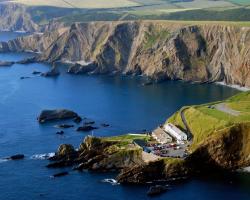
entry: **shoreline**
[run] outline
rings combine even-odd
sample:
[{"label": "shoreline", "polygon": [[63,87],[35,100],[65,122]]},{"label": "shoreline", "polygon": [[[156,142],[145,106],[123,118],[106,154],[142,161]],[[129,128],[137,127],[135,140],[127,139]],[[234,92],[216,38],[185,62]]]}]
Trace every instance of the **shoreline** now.
[{"label": "shoreline", "polygon": [[215,84],[224,86],[228,87],[233,88],[235,89],[243,92],[250,91],[250,88],[246,87],[244,87],[234,84],[227,84],[224,82],[215,82]]}]

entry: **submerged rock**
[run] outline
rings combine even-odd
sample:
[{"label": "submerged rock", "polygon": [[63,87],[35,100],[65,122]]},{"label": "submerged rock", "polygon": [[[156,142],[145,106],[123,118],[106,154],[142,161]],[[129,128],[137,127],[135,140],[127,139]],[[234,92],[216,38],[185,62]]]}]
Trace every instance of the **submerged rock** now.
[{"label": "submerged rock", "polygon": [[18,154],[11,156],[6,159],[10,160],[17,160],[24,159],[25,156],[22,154]]},{"label": "submerged rock", "polygon": [[165,186],[161,185],[154,185],[156,186],[151,186],[148,191],[147,194],[149,196],[153,196],[161,194],[167,191],[168,189],[168,187],[164,185]]},{"label": "submerged rock", "polygon": [[64,133],[64,131],[59,131],[57,132],[56,133],[56,134],[61,135],[65,134]]},{"label": "submerged rock", "polygon": [[111,125],[104,123],[102,123],[101,126],[105,127],[109,127]]},{"label": "submerged rock", "polygon": [[86,125],[90,125],[95,124],[95,121],[91,121],[83,123]]},{"label": "submerged rock", "polygon": [[70,110],[64,109],[57,109],[55,110],[43,110],[40,114],[37,119],[40,122],[38,123],[43,123],[48,121],[57,120],[67,119],[74,118],[78,116],[78,114]]},{"label": "submerged rock", "polygon": [[62,124],[58,125],[56,125],[56,128],[70,128],[74,127],[74,125]]},{"label": "submerged rock", "polygon": [[68,172],[61,172],[53,175],[54,178],[57,177],[65,176],[69,174]]},{"label": "submerged rock", "polygon": [[23,76],[19,78],[22,80],[25,79],[28,79],[32,77]]},{"label": "submerged rock", "polygon": [[37,71],[36,70],[31,73],[35,75],[42,74],[42,72],[38,71]]},{"label": "submerged rock", "polygon": [[78,131],[80,131],[87,132],[95,129],[99,129],[96,127],[94,127],[90,125],[85,125],[81,127],[79,127],[75,130]]},{"label": "submerged rock", "polygon": [[0,61],[0,67],[7,67],[11,66],[16,62],[4,61]]},{"label": "submerged rock", "polygon": [[75,117],[73,121],[76,123],[80,123],[82,120],[83,119],[79,116]]},{"label": "submerged rock", "polygon": [[148,86],[153,84],[153,81],[149,80],[147,81],[143,83],[142,82],[142,86]]}]

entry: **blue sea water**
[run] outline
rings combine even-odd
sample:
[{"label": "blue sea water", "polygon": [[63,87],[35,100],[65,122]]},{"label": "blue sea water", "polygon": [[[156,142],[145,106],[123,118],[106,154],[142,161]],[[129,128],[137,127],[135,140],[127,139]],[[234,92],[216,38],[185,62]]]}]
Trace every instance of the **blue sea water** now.
[{"label": "blue sea water", "polygon": [[[227,87],[215,85],[195,85],[170,81],[160,84],[143,87],[139,77],[92,76],[82,75],[71,75],[64,72],[57,78],[48,78],[32,75],[33,70],[45,72],[49,69],[49,65],[38,63],[24,65],[16,64],[11,67],[0,67],[0,159],[18,153],[25,153],[26,159],[19,161],[10,161],[0,160],[0,200],[26,200],[41,199],[76,200],[80,199],[93,200],[122,200],[129,199],[133,200],[150,199],[146,196],[147,186],[128,186],[116,185],[100,182],[105,178],[114,178],[116,174],[110,173],[82,173],[71,171],[69,175],[64,177],[53,179],[50,176],[66,169],[46,169],[47,160],[35,159],[31,156],[57,151],[58,144],[67,143],[73,144],[76,149],[85,136],[85,133],[78,133],[73,129],[66,129],[63,137],[55,134],[57,130],[53,127],[55,123],[40,125],[36,122],[36,118],[42,109],[67,108],[75,111],[82,116],[95,120],[97,124],[104,123],[110,123],[111,127],[97,129],[93,135],[102,136],[108,136],[131,132],[139,132],[144,129],[150,130],[166,120],[169,116],[182,106],[202,103],[224,99],[239,92]],[[173,185],[171,190],[155,199],[161,200],[166,199],[193,199],[250,199],[250,174],[235,174],[230,176],[194,178],[179,184]],[[0,60],[21,60],[32,55],[27,53],[1,53]],[[18,34],[3,32],[0,36],[0,40],[7,40],[18,36]],[[32,78],[20,80],[20,76],[29,76]]]}]

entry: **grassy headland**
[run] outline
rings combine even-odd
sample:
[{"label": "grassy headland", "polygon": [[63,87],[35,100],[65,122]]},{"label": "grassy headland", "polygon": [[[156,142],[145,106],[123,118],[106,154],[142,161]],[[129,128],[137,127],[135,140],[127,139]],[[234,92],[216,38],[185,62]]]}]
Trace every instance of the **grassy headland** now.
[{"label": "grassy headland", "polygon": [[[195,149],[199,143],[204,141],[207,138],[213,135],[219,134],[221,130],[231,127],[238,124],[250,122],[250,92],[243,92],[224,101],[211,103],[202,105],[196,105],[185,108],[184,113],[185,118],[190,129],[193,135],[193,142],[190,149]],[[170,117],[167,121],[172,123],[178,126],[183,129],[185,129],[179,111],[174,114],[174,115]],[[218,105],[222,105],[223,109],[218,108]],[[239,114],[233,114],[237,112]]]}]

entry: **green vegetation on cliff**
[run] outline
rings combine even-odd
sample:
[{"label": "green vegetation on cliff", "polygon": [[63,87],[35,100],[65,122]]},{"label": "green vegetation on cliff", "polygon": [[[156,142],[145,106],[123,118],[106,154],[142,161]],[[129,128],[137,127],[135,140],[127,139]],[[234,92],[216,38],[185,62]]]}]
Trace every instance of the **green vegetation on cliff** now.
[{"label": "green vegetation on cliff", "polygon": [[[211,103],[202,105],[186,107],[183,114],[187,122],[189,128],[193,135],[193,142],[190,148],[193,150],[202,142],[206,140],[210,136],[219,134],[220,131],[238,124],[250,122],[250,92],[244,92],[235,96],[224,101]],[[168,119],[168,121],[178,126],[183,129],[185,129],[180,113],[181,112],[176,112],[173,116]]]}]

